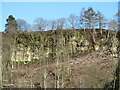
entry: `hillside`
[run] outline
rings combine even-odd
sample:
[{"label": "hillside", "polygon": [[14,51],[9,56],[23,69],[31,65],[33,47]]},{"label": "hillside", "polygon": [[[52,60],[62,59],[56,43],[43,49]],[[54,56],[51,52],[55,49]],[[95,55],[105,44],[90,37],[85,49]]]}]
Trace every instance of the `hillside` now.
[{"label": "hillside", "polygon": [[16,36],[12,37],[9,37],[4,34],[3,35],[3,63],[5,68],[4,69],[4,78],[3,82],[5,87],[9,86],[14,87],[25,87],[23,88],[30,87],[28,88],[33,87],[36,83],[40,83],[40,87],[45,88],[78,88],[102,88],[108,83],[114,80],[114,74],[116,69],[118,58],[117,50],[118,42],[117,38],[116,37],[116,31],[109,31],[103,30],[102,36],[99,31],[100,30],[85,30],[87,31],[81,30],[56,30],[54,31],[44,31],[38,32],[40,31],[32,32],[19,32]]}]

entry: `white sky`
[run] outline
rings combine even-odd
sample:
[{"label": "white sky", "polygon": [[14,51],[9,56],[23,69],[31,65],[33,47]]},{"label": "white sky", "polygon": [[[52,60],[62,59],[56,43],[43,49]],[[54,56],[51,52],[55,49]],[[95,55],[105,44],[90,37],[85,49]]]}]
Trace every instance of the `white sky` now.
[{"label": "white sky", "polygon": [[119,2],[120,0],[0,0],[3,2]]}]

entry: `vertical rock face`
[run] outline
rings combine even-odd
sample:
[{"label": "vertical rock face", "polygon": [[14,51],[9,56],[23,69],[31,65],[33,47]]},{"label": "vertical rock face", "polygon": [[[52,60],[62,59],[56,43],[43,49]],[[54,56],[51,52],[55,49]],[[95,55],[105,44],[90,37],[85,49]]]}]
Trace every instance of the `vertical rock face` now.
[{"label": "vertical rock face", "polygon": [[19,61],[31,61],[31,56],[32,52],[30,51],[30,47],[27,48],[23,47],[17,47],[17,50],[13,49],[12,54],[12,59],[10,60],[18,62]]},{"label": "vertical rock face", "polygon": [[[49,32],[45,32],[39,33],[41,32],[35,33],[36,32],[28,33],[23,33],[19,35],[18,39],[17,39],[19,43],[16,44],[16,49],[15,51],[13,47],[12,57],[11,61],[27,61],[38,60],[42,60],[43,57],[51,57],[54,53],[66,53],[66,52],[70,54],[78,52],[82,52],[92,50],[109,50],[113,56],[117,57],[117,53],[116,55],[117,49],[118,41],[116,37],[116,32],[111,32],[109,37],[107,41],[107,37],[106,39],[105,35],[101,36],[100,35],[96,35],[95,40],[96,38],[96,42],[92,44],[90,38],[92,38],[93,37],[89,36],[89,33],[84,33],[80,31],[56,31],[51,34],[51,32],[47,31]],[[61,49],[57,52],[56,49],[56,48],[59,49],[57,48]]]}]

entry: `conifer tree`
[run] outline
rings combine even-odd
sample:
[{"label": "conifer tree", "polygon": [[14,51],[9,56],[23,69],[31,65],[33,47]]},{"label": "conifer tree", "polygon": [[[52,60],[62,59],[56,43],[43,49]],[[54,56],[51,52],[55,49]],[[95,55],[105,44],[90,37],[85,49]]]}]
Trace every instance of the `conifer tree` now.
[{"label": "conifer tree", "polygon": [[9,15],[8,18],[7,20],[6,18],[7,24],[5,24],[5,28],[6,26],[5,31],[8,35],[14,36],[17,32],[19,30],[17,28],[17,24],[15,18],[11,15]]}]

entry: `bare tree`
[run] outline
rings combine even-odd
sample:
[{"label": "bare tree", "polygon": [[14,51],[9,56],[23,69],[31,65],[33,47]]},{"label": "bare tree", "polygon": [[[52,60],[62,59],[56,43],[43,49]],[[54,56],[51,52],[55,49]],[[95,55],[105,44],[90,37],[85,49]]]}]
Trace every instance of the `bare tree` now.
[{"label": "bare tree", "polygon": [[46,20],[40,17],[41,18],[36,18],[34,22],[36,23],[35,26],[35,28],[41,31],[45,30],[45,29],[47,25],[47,24]]},{"label": "bare tree", "polygon": [[16,19],[19,31],[28,31],[30,28],[30,24],[28,24],[25,20],[21,19],[17,19],[17,21]]},{"label": "bare tree", "polygon": [[55,30],[57,27],[57,21],[55,20],[50,20],[49,22],[49,26],[51,30]]},{"label": "bare tree", "polygon": [[73,29],[77,28],[79,23],[78,24],[79,21],[78,16],[74,15],[76,14],[71,14],[68,19],[68,21],[72,29],[73,27]]},{"label": "bare tree", "polygon": [[57,20],[57,29],[63,29],[64,28],[66,23],[66,19],[65,18],[61,18]]},{"label": "bare tree", "polygon": [[80,19],[79,23],[79,27],[83,29],[84,29],[84,33],[86,28],[86,23],[85,22],[86,20],[84,16],[85,8],[82,8],[81,12],[80,13],[80,17],[79,21]]},{"label": "bare tree", "polygon": [[102,36],[102,30],[105,26],[106,28],[107,22],[107,18],[106,20],[102,13],[98,11],[97,13],[97,17],[95,18],[99,21],[96,22],[98,22],[98,26],[101,34]]},{"label": "bare tree", "polygon": [[114,20],[112,20],[108,22],[108,26],[110,30],[117,30],[118,29],[118,25],[116,20],[112,19]]}]

